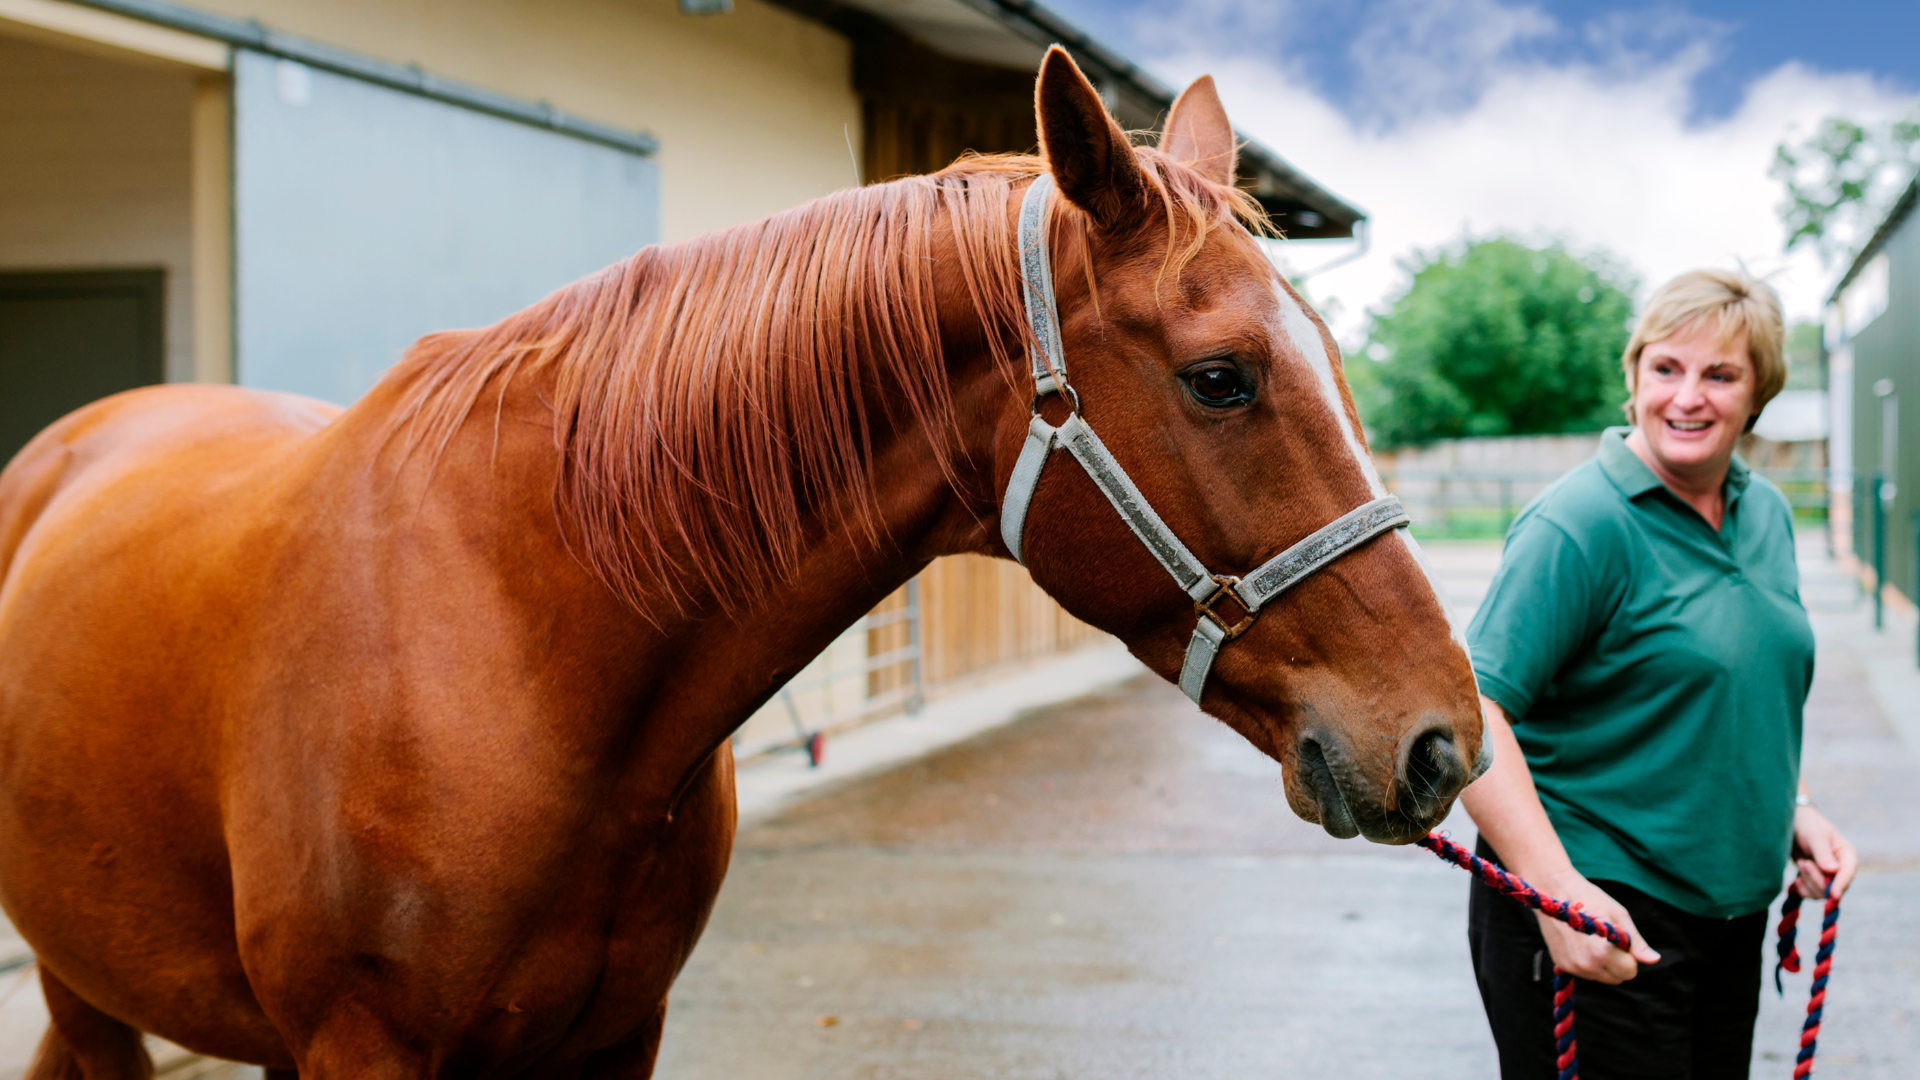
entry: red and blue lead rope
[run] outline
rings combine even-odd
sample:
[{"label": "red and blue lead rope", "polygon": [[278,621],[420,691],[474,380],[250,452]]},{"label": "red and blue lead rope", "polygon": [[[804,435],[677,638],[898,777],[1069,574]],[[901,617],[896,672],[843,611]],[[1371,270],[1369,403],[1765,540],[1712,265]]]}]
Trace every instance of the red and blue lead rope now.
[{"label": "red and blue lead rope", "polygon": [[[1568,925],[1581,933],[1602,937],[1624,951],[1631,948],[1631,937],[1618,927],[1582,912],[1577,904],[1570,904],[1542,893],[1524,880],[1485,860],[1438,832],[1431,832],[1416,843],[1443,859],[1465,870],[1496,891]],[[1574,1027],[1573,978],[1556,965],[1554,969],[1553,1012],[1557,1080],[1579,1080],[1577,1044]]]},{"label": "red and blue lead rope", "polygon": [[[1526,881],[1485,860],[1435,830],[1415,843],[1447,861],[1466,870],[1491,888],[1588,935],[1601,936],[1624,951],[1630,950],[1631,936],[1611,924],[1582,913],[1578,907],[1541,893]],[[1811,1074],[1836,936],[1839,900],[1830,893],[1832,879],[1830,875],[1821,935],[1815,958],[1811,995],[1793,1075],[1795,1080],[1808,1080]],[[1573,979],[1556,965],[1554,969],[1553,1019],[1556,1054],[1557,1080],[1578,1080],[1577,1043],[1574,1032]],[[1783,991],[1780,971],[1799,972],[1801,961],[1794,943],[1801,896],[1789,887],[1778,929],[1776,986]]]},{"label": "red and blue lead rope", "polygon": [[[1825,994],[1837,932],[1839,899],[1831,894],[1832,875],[1829,875],[1820,937],[1816,953],[1810,997],[1793,1075],[1796,1080],[1806,1080],[1810,1077],[1824,1009]],[[1789,887],[1778,926],[1777,962],[1775,972],[1776,989],[1784,995],[1781,971],[1797,973],[1802,965],[1796,946],[1796,926],[1802,899],[1798,892]]]}]

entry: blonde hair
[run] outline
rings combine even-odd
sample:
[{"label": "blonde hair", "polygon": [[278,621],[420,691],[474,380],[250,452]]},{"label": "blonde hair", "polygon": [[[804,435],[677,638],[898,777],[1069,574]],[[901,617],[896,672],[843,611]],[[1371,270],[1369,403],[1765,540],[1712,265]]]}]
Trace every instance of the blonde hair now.
[{"label": "blonde hair", "polygon": [[1726,349],[1744,337],[1755,376],[1753,410],[1747,426],[1782,389],[1788,377],[1783,345],[1785,336],[1780,299],[1771,286],[1742,272],[1706,269],[1684,273],[1657,289],[1640,317],[1621,360],[1629,396],[1624,408],[1632,423],[1638,362],[1646,346],[1688,331],[1711,318],[1720,348]]}]

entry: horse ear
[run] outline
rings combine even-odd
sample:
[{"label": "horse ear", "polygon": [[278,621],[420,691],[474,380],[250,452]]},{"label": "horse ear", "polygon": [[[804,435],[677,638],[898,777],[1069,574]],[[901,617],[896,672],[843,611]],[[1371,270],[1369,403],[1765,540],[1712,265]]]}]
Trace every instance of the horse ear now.
[{"label": "horse ear", "polygon": [[1219,184],[1231,186],[1235,182],[1237,148],[1235,136],[1211,76],[1205,75],[1193,82],[1174,103],[1166,121],[1160,147],[1170,158],[1190,165],[1203,175]]},{"label": "horse ear", "polygon": [[1097,92],[1064,49],[1057,45],[1050,48],[1041,66],[1036,86],[1036,113],[1041,145],[1061,194],[1091,217],[1098,228],[1109,229],[1130,224],[1147,201],[1148,183],[1126,136],[1110,115]]}]

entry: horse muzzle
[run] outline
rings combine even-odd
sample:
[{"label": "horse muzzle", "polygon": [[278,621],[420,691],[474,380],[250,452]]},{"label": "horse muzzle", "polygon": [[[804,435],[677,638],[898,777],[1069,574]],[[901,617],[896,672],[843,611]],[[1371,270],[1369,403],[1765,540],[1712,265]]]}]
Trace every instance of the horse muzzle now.
[{"label": "horse muzzle", "polygon": [[1324,729],[1303,733],[1296,747],[1293,770],[1287,785],[1290,804],[1303,819],[1319,823],[1331,835],[1344,840],[1358,835],[1377,843],[1408,843],[1426,834],[1445,818],[1457,796],[1483,768],[1478,759],[1471,773],[1450,728],[1439,720],[1421,722],[1402,740],[1392,765],[1391,780],[1383,784],[1369,778],[1344,738]]}]

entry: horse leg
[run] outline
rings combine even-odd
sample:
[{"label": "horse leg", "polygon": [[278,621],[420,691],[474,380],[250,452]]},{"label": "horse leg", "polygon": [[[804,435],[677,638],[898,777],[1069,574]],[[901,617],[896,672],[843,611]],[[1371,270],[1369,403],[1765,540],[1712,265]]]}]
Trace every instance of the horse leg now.
[{"label": "horse leg", "polygon": [[153,1075],[153,1064],[136,1029],[103,1013],[78,996],[42,965],[39,976],[52,1020],[25,1075],[25,1080],[149,1080]]}]

